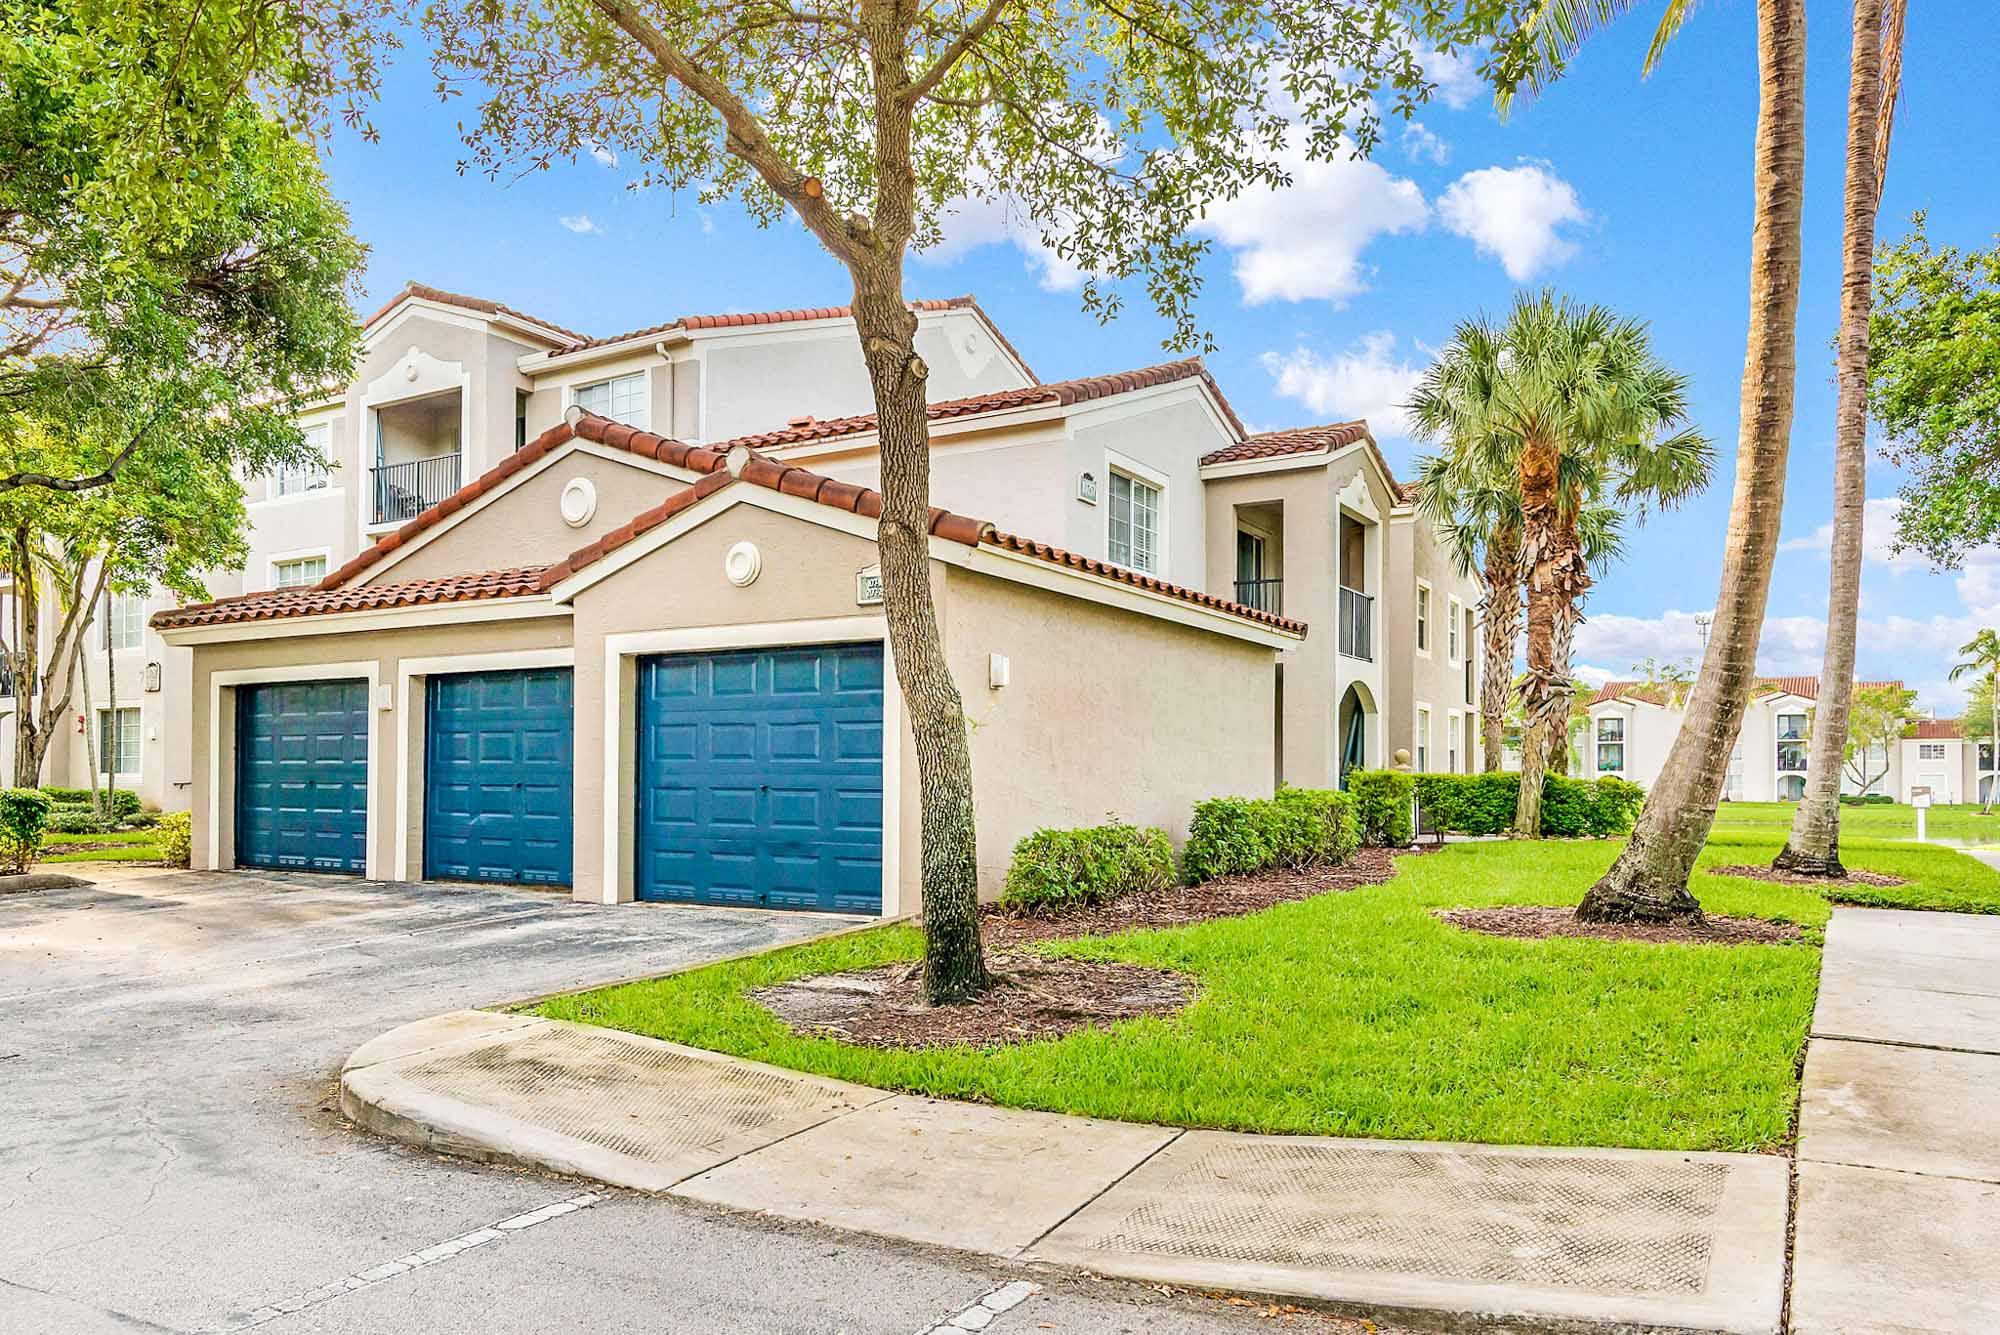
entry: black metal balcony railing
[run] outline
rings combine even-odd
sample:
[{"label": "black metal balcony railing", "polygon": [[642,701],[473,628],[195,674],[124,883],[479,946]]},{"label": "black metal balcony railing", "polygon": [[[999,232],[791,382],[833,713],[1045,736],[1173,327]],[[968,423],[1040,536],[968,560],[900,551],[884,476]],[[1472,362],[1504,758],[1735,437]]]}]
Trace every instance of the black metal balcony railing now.
[{"label": "black metal balcony railing", "polygon": [[1805,746],[1799,745],[1780,745],[1777,752],[1776,767],[1780,773],[1806,773],[1809,768],[1809,754]]},{"label": "black metal balcony railing", "polygon": [[1273,615],[1282,615],[1282,579],[1273,578],[1267,579],[1237,580],[1235,586],[1237,603]]},{"label": "black metal balcony railing", "polygon": [[404,523],[438,504],[459,489],[461,454],[452,453],[433,457],[377,466],[370,470],[374,502],[374,523]]},{"label": "black metal balcony railing", "polygon": [[1339,651],[1342,655],[1366,661],[1373,661],[1372,645],[1373,599],[1370,595],[1342,586],[1339,591]]}]

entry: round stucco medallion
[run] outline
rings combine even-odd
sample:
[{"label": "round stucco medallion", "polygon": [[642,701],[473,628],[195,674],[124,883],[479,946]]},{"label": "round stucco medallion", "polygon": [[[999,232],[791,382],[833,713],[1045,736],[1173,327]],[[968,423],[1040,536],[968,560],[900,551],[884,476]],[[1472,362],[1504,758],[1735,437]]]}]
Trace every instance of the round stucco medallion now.
[{"label": "round stucco medallion", "polygon": [[739,541],[727,551],[724,561],[724,573],[731,583],[739,587],[746,587],[754,582],[761,572],[762,559],[760,550],[753,542]]},{"label": "round stucco medallion", "polygon": [[560,494],[559,501],[560,514],[569,527],[579,528],[587,524],[594,516],[597,506],[597,494],[593,482],[587,478],[577,477],[567,481]]}]

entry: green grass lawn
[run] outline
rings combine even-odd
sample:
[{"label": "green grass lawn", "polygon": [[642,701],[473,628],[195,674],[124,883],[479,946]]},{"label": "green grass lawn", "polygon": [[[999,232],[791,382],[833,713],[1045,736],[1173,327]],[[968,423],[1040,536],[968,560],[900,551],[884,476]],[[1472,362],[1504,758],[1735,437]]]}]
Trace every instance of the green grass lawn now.
[{"label": "green grass lawn", "polygon": [[[45,837],[45,852],[37,861],[41,863],[110,862],[135,862],[158,861],[162,855],[157,843],[158,830],[146,829],[97,834],[51,833]],[[80,846],[112,845],[110,847],[76,847]]]},{"label": "green grass lawn", "polygon": [[[1614,842],[1554,842],[1469,844],[1402,860],[1391,883],[1274,908],[1248,917],[1043,947],[1053,953],[1179,969],[1198,981],[1199,999],[1181,1014],[997,1050],[876,1051],[793,1034],[743,992],[771,982],[916,958],[921,942],[913,928],[894,926],[669,977],[550,1000],[537,1013],[628,1030],[862,1083],[957,1098],[1137,1121],[1292,1133],[1540,1144],[1743,1150],[1773,1147],[1788,1138],[1797,1096],[1796,1070],[1816,992],[1820,933],[1831,906],[1815,891],[1698,873],[1694,889],[1712,912],[1792,921],[1810,929],[1806,943],[1765,946],[1654,946],[1581,940],[1513,941],[1468,934],[1435,921],[1431,908],[1574,902],[1616,854]],[[1853,864],[1916,878],[1902,897],[1912,903],[2000,907],[2000,875],[1955,851],[1858,843],[1848,851]],[[1704,864],[1769,861],[1780,841],[1733,834],[1705,853]]]},{"label": "green grass lawn", "polygon": [[[1992,815],[1981,816],[1977,803],[1930,807],[1926,820],[1926,838],[2000,846],[2000,805]],[[1841,828],[1843,839],[1849,837],[1914,840],[1916,836],[1915,808],[1901,804],[1842,805]],[[1798,804],[1783,802],[1768,803],[1728,802],[1719,805],[1716,830],[1763,830],[1773,832],[1781,839],[1789,829]]]}]

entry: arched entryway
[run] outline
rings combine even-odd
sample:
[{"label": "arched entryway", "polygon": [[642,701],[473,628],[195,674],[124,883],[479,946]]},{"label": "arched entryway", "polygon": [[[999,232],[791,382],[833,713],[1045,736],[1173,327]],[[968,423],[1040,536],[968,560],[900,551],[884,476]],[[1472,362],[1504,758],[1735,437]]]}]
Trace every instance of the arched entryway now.
[{"label": "arched entryway", "polygon": [[1339,760],[1337,773],[1342,787],[1347,775],[1351,770],[1378,768],[1384,763],[1379,751],[1377,710],[1371,694],[1359,682],[1350,685],[1341,698],[1336,725],[1335,743]]},{"label": "arched entryway", "polygon": [[1779,798],[1785,801],[1798,801],[1803,799],[1806,785],[1805,777],[1797,774],[1789,774],[1780,777],[1778,786]]}]

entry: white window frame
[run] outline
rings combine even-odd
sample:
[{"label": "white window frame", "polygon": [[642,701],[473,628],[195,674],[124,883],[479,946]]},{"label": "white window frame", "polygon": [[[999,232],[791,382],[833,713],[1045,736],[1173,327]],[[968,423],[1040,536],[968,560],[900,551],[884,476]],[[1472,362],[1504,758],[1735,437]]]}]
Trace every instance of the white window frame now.
[{"label": "white window frame", "polygon": [[1447,711],[1447,773],[1456,774],[1461,773],[1460,759],[1464,711],[1454,709]]},{"label": "white window frame", "polygon": [[[323,549],[271,557],[269,587],[273,589],[290,588],[309,588],[323,580],[331,566],[330,551]],[[301,565],[314,561],[320,562],[319,574],[313,578],[289,584],[282,581],[281,572],[284,567]]]},{"label": "white window frame", "polygon": [[1941,761],[1946,759],[1946,744],[1942,742],[1919,742],[1919,761]]},{"label": "white window frame", "polygon": [[[1160,578],[1167,578],[1169,484],[1163,475],[1121,455],[1106,451],[1107,476],[1102,507],[1104,513],[1103,540],[1104,559],[1110,563]],[[1128,481],[1151,489],[1157,494],[1154,506],[1154,564],[1148,567],[1132,562],[1118,562],[1111,552],[1111,525],[1113,504],[1111,476],[1122,476]]]},{"label": "white window frame", "polygon": [[1414,737],[1415,749],[1414,758],[1416,773],[1428,773],[1429,738],[1431,719],[1431,709],[1427,702],[1417,702],[1415,706],[1414,723]]},{"label": "white window frame", "polygon": [[[132,763],[130,768],[111,768],[114,757],[105,752],[106,722],[112,711],[109,706],[96,706],[97,722],[96,742],[98,753],[97,760],[100,777],[137,780],[143,772],[144,754],[144,729],[141,708],[135,705],[120,705],[116,712],[121,716],[130,715],[132,722]],[[117,726],[117,741],[122,752],[125,730],[122,724]]]},{"label": "white window frame", "polygon": [[[649,368],[636,369],[579,383],[568,387],[566,406],[579,406],[582,393],[601,388],[607,389],[606,410],[588,409],[600,415],[640,430],[650,430],[650,381]],[[613,386],[632,381],[637,381],[637,418],[616,415],[609,410],[615,401]]]},{"label": "white window frame", "polygon": [[[145,607],[147,595],[107,591],[100,616],[103,626],[103,644],[106,649],[116,652],[126,652],[143,649],[145,645],[146,625]],[[121,642],[121,627],[130,634],[130,642]],[[129,614],[129,609],[136,607],[136,619]]]},{"label": "white window frame", "polygon": [[319,467],[286,465],[271,475],[271,496],[275,499],[289,499],[331,489],[331,469],[327,462],[331,440],[331,421],[320,421],[300,426],[308,446],[317,449],[323,461]]},{"label": "white window frame", "polygon": [[1464,657],[1464,646],[1460,643],[1462,635],[1462,602],[1455,596],[1449,596],[1447,601],[1448,613],[1447,662],[1455,666],[1461,664]]},{"label": "white window frame", "polygon": [[1415,613],[1416,635],[1416,652],[1420,657],[1431,658],[1432,622],[1435,610],[1433,588],[1429,581],[1419,578],[1416,582],[1416,606]]}]

